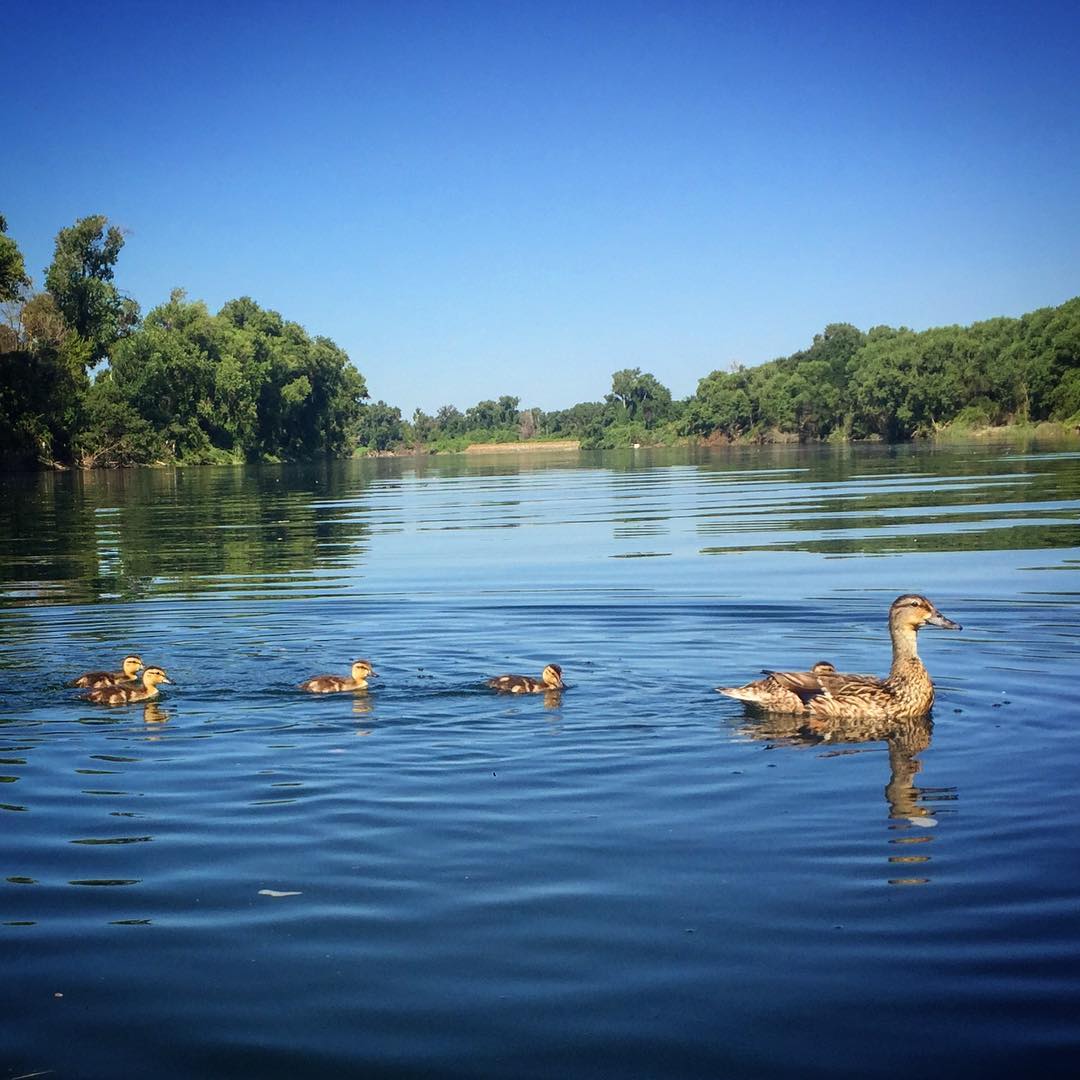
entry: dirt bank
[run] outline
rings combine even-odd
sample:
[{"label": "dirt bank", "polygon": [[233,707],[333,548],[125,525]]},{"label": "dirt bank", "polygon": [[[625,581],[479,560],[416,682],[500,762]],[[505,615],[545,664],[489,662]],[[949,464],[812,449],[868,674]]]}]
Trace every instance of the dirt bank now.
[{"label": "dirt bank", "polygon": [[578,440],[568,440],[538,441],[531,441],[494,443],[478,443],[470,444],[463,453],[470,454],[521,453],[529,453],[559,451],[577,451],[581,448]]}]

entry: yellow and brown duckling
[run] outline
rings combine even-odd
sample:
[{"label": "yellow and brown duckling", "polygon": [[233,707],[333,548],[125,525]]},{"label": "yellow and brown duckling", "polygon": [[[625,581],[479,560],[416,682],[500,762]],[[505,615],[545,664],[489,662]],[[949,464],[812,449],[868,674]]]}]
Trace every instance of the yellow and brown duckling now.
[{"label": "yellow and brown duckling", "polygon": [[809,672],[781,672],[765,669],[766,678],[738,687],[716,687],[717,691],[768,712],[825,717],[847,717],[873,719],[887,717],[898,719],[922,717],[930,711],[934,698],[934,688],[929,675],[917,654],[916,634],[924,625],[960,631],[961,626],[942,615],[926,596],[907,594],[897,598],[890,607],[889,626],[892,645],[892,666],[887,677],[840,673],[829,662],[821,661]]},{"label": "yellow and brown duckling", "polygon": [[544,668],[539,680],[527,676],[510,674],[497,676],[486,681],[487,686],[497,691],[516,694],[527,693],[539,693],[564,689],[561,667],[551,663]]},{"label": "yellow and brown duckling", "polygon": [[311,693],[329,693],[353,691],[366,689],[370,678],[378,677],[368,660],[359,660],[353,663],[350,677],[334,675],[322,675],[314,677],[300,684],[298,688]]},{"label": "yellow and brown duckling", "polygon": [[141,685],[115,686],[103,686],[89,691],[85,696],[86,700],[96,703],[111,705],[118,705],[148,700],[159,696],[158,685],[162,683],[172,683],[163,669],[152,665],[143,671]]},{"label": "yellow and brown duckling", "polygon": [[98,671],[86,673],[71,681],[68,685],[75,687],[92,688],[115,686],[122,686],[134,683],[140,670],[143,666],[143,661],[136,655],[127,655],[122,662],[122,669],[118,671]]}]

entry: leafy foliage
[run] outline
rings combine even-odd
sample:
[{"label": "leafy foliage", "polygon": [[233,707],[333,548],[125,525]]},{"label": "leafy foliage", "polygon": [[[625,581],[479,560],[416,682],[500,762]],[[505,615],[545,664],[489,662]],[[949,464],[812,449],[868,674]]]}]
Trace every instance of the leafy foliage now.
[{"label": "leafy foliage", "polygon": [[363,378],[349,363],[347,355],[326,337],[310,338],[303,328],[245,298],[228,302],[217,315],[211,315],[203,302],[189,302],[178,289],[167,303],[149,312],[141,329],[116,344],[108,371],[98,378],[112,381],[120,398],[161,435],[165,457],[185,461],[291,459],[349,453],[355,443],[362,399],[368,396]]},{"label": "leafy foliage", "polygon": [[108,226],[105,216],[93,215],[79,220],[73,226],[60,230],[56,238],[53,261],[47,269],[45,279],[46,288],[70,329],[90,344],[90,361],[95,362],[105,357],[112,343],[137,325],[139,316],[138,304],[121,294],[113,282],[114,267],[124,242],[122,231],[115,226]]},{"label": "leafy foliage", "polygon": [[680,437],[764,440],[877,438],[892,441],[959,426],[1052,421],[1080,427],[1080,298],[1021,316],[921,331],[881,326],[864,332],[847,323],[829,324],[805,350],[753,367],[736,366],[704,377],[692,398],[677,402],[655,376],[636,367],[615,371],[605,398],[546,413],[506,394],[465,408],[445,404],[432,416],[418,409],[407,422],[398,408],[383,401],[368,404],[365,380],[338,346],[244,297],[228,301],[216,315],[178,290],[139,322],[139,308],[113,282],[124,234],[101,215],[86,216],[58,233],[43,292],[32,293],[23,257],[0,217],[0,462],[98,465],[298,459],[351,454],[358,446],[379,452],[407,444],[457,451],[474,442],[573,438],[586,448],[666,443]]},{"label": "leafy foliage", "polygon": [[10,324],[0,338],[0,460],[111,466],[159,461],[212,462],[347,455],[355,448],[366,384],[345,353],[327,337],[310,337],[302,327],[244,297],[227,303],[216,316],[178,290],[139,325],[137,304],[122,295],[112,279],[124,236],[102,216],[90,216],[59,232],[43,293],[26,294],[21,254],[5,236],[2,249],[6,278],[18,296],[7,304]]},{"label": "leafy foliage", "polygon": [[22,291],[30,287],[30,280],[26,272],[23,256],[16,243],[7,235],[7,221],[0,213],[0,302],[16,301]]},{"label": "leafy foliage", "polygon": [[864,334],[848,324],[832,324],[804,351],[753,368],[716,371],[702,379],[687,406],[681,429],[689,435],[763,439],[785,435],[803,439],[876,437],[891,442],[930,433],[951,423],[992,424],[1074,420],[1080,407],[1080,297],[1055,308],[1042,309],[1016,319],[997,318],[965,327],[939,327],[920,332],[879,326]]}]

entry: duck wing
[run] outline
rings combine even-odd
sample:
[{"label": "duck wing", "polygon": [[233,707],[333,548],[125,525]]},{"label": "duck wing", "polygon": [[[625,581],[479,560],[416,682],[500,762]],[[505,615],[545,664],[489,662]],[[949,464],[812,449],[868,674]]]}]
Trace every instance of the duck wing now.
[{"label": "duck wing", "polygon": [[824,677],[812,672],[787,672],[762,669],[767,678],[754,685],[759,685],[763,683],[770,687],[796,694],[804,703],[813,698],[830,692],[824,681]]}]

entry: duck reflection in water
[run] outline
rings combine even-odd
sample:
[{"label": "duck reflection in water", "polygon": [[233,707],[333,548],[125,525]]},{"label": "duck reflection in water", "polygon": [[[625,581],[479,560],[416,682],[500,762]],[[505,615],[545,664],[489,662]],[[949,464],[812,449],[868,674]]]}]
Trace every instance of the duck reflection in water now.
[{"label": "duck reflection in water", "polygon": [[547,689],[543,695],[543,705],[545,710],[557,710],[561,708],[563,697],[561,690],[555,689]]},{"label": "duck reflection in water", "polygon": [[[930,746],[933,725],[930,716],[895,719],[878,718],[804,717],[755,713],[746,716],[740,731],[751,738],[783,745],[820,747],[825,743],[838,748],[819,755],[825,757],[871,752],[871,748],[856,745],[884,741],[889,761],[889,778],[883,792],[888,805],[889,828],[902,834],[890,840],[890,844],[903,846],[927,844],[933,840],[928,831],[937,825],[937,818],[925,802],[956,799],[955,788],[916,787],[915,780],[923,765],[917,756]],[[897,854],[889,856],[889,864],[926,864],[931,860],[929,854]],[[926,876],[890,878],[890,884],[926,884],[929,880]],[[841,744],[857,744],[848,749],[840,749]]]},{"label": "duck reflection in water", "polygon": [[143,709],[143,722],[149,725],[166,723],[170,717],[170,712],[166,709],[157,701],[150,700],[145,702]]}]

